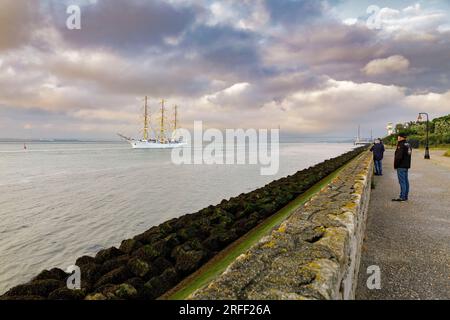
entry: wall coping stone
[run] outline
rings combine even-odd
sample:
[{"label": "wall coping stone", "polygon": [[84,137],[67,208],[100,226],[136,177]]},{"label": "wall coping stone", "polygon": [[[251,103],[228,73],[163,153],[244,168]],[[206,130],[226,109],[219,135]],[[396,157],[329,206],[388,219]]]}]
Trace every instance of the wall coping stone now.
[{"label": "wall coping stone", "polygon": [[368,205],[370,199],[371,181],[373,172],[372,165],[372,156],[370,152],[365,152],[344,167],[334,179],[303,206],[295,210],[291,216],[253,247],[239,257],[219,276],[206,286],[193,293],[189,298],[193,300],[257,300],[354,299],[359,269],[361,250],[367,217]]}]

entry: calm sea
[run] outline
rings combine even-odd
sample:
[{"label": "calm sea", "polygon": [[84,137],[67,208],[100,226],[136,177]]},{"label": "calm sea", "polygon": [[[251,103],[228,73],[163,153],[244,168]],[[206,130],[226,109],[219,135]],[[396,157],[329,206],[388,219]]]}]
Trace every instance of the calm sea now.
[{"label": "calm sea", "polygon": [[341,154],[353,148],[352,144],[328,143],[288,143],[280,145],[280,170],[276,176],[260,176],[260,166],[248,165],[223,166],[215,165],[177,166],[171,163],[171,152],[167,150],[131,150],[127,144],[117,143],[43,143],[29,144],[27,151],[23,150],[23,144],[5,143],[0,146],[0,295],[12,286],[25,282],[45,268],[59,267],[65,269],[74,262],[77,257],[84,255],[93,255],[102,248],[119,245],[121,241],[144,231],[169,219],[196,211],[209,205],[218,203],[223,199],[256,189],[274,180]]}]

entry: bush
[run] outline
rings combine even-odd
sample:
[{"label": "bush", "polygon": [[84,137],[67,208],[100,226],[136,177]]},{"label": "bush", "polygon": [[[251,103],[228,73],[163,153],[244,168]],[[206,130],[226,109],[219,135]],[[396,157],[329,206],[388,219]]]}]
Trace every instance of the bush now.
[{"label": "bush", "polygon": [[412,148],[417,149],[420,147],[420,141],[417,139],[409,139],[409,142]]},{"label": "bush", "polygon": [[[431,133],[429,136],[429,147],[436,147],[448,144],[450,144],[450,133],[445,135]],[[426,143],[426,136],[416,135],[408,135],[408,140],[414,148],[425,147]],[[397,135],[392,135],[383,139],[384,144],[394,146],[397,144]]]},{"label": "bush", "polygon": [[[429,122],[429,145],[432,147],[436,147],[448,144],[450,144],[450,115],[448,115],[443,117],[437,118]],[[424,147],[426,144],[426,123],[422,122],[410,122],[406,125],[398,124],[396,127],[397,132],[401,132],[408,135],[408,139],[414,147]],[[384,138],[383,140],[386,145],[396,145],[397,141],[397,134],[394,134]]]}]

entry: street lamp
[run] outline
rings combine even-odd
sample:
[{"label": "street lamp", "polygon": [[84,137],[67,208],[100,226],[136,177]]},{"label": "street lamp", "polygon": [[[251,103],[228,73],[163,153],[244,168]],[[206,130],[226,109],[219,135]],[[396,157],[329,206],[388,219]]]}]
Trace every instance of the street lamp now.
[{"label": "street lamp", "polygon": [[423,120],[422,115],[425,115],[426,117],[426,138],[425,155],[425,159],[430,159],[429,144],[429,117],[428,113],[419,113],[418,122],[420,122]]}]

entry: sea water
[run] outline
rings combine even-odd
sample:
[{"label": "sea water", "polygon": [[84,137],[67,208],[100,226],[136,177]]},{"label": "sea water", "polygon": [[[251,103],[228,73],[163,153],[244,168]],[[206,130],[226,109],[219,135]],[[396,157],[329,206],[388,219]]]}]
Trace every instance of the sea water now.
[{"label": "sea water", "polygon": [[22,143],[2,143],[0,147],[0,294],[15,285],[28,281],[40,271],[54,267],[65,269],[74,263],[77,257],[84,255],[93,255],[100,250],[112,246],[118,246],[123,239],[129,238],[169,219],[197,211],[212,204],[217,204],[223,200],[261,187],[270,182],[351,150],[354,145],[342,143],[281,143],[280,148],[280,170],[276,176],[261,176],[259,165],[187,165],[177,166],[171,162],[171,150],[134,150],[126,143],[30,143],[25,151]]}]

